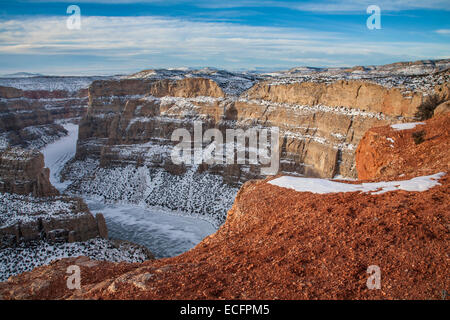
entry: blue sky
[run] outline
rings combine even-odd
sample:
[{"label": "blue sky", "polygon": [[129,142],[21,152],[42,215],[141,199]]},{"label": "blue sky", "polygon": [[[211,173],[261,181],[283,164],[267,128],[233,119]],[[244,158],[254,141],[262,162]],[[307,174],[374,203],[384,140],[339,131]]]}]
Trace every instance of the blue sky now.
[{"label": "blue sky", "polygon": [[[380,64],[411,60],[450,58],[450,0],[430,0],[426,1],[404,0],[395,1],[377,0],[344,1],[328,0],[302,1],[230,0],[226,1],[200,0],[195,1],[165,0],[134,1],[130,0],[108,1],[99,0],[89,1],[6,1],[0,0],[0,74],[23,71],[50,74],[105,74],[128,73],[151,68],[203,67],[207,66],[235,70],[267,70],[286,69],[297,66],[346,66]],[[67,7],[74,4],[81,8],[81,30],[70,30],[66,27]],[[365,23],[370,15],[365,11],[369,5],[378,5],[381,10],[381,29],[369,30]]]}]

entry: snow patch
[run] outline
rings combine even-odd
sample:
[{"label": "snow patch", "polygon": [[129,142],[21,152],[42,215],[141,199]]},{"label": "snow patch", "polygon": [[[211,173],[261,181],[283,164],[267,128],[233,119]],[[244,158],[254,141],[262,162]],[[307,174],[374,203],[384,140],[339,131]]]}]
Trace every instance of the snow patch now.
[{"label": "snow patch", "polygon": [[426,123],[422,122],[415,122],[411,123],[405,123],[395,124],[391,125],[391,128],[395,129],[397,131],[403,130],[407,130],[415,128],[418,125],[423,125]]},{"label": "snow patch", "polygon": [[285,176],[269,181],[268,183],[277,186],[294,190],[300,192],[310,192],[320,194],[348,192],[362,192],[374,194],[381,194],[386,192],[402,190],[407,191],[425,191],[435,186],[440,185],[438,180],[446,174],[444,173],[438,173],[433,175],[417,177],[410,180],[371,183],[353,184],[348,184],[325,179],[295,177]]},{"label": "snow patch", "polygon": [[38,266],[47,265],[51,262],[59,259],[83,256],[86,256],[94,260],[117,262],[144,262],[147,258],[147,253],[144,248],[128,245],[125,243],[118,245],[113,241],[97,238],[85,242],[67,243],[50,243],[46,241],[37,241],[30,243],[22,243],[14,247],[9,247],[1,248],[0,253],[0,281],[5,281],[11,276],[30,271]]}]

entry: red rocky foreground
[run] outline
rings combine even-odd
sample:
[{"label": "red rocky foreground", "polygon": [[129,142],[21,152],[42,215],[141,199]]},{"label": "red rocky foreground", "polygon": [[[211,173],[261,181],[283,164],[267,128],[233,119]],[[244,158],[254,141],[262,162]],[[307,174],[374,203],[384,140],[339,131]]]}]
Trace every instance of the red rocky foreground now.
[{"label": "red rocky foreground", "polygon": [[[213,235],[205,239],[193,249],[177,257],[134,264],[90,261],[86,258],[65,259],[20,275],[0,284],[0,294],[3,299],[248,299],[443,299],[450,288],[449,265],[450,188],[448,142],[448,115],[433,119],[413,129],[397,131],[389,127],[371,130],[360,142],[369,141],[374,150],[360,144],[359,151],[371,156],[364,157],[366,179],[381,180],[384,171],[388,180],[400,180],[408,177],[441,172],[447,173],[439,180],[440,185],[422,192],[394,191],[376,195],[358,192],[320,194],[300,192],[268,184],[268,180],[247,182],[240,190],[224,225]],[[81,268],[81,290],[70,290],[66,288],[67,266],[77,263]],[[381,290],[369,290],[366,285],[368,277],[367,268],[372,265],[380,266],[381,273]],[[425,130],[424,142],[416,145],[410,135],[417,130]],[[388,152],[377,153],[386,137],[395,140]],[[373,133],[383,136],[374,140]],[[440,161],[428,161],[427,156]]]}]

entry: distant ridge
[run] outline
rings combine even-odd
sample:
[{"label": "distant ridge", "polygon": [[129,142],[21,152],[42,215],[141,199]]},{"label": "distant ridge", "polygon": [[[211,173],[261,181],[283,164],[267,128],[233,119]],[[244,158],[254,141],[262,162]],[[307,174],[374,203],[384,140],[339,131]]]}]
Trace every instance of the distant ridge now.
[{"label": "distant ridge", "polygon": [[18,73],[6,74],[1,74],[0,77],[5,78],[23,78],[32,77],[36,77],[45,76],[42,74],[35,73],[21,72],[16,72]]}]

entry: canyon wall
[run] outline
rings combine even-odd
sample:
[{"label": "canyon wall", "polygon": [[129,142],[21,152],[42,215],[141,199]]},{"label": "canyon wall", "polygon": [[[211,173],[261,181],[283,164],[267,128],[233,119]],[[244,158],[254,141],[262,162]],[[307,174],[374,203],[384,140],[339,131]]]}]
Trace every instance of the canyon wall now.
[{"label": "canyon wall", "polygon": [[64,119],[79,118],[86,112],[88,102],[87,89],[80,89],[75,91],[59,90],[23,90],[19,88],[0,86],[0,145],[18,146],[28,148],[41,148],[46,144],[66,134],[64,128],[56,122]]},{"label": "canyon wall", "polygon": [[[266,178],[261,172],[262,164],[252,164],[248,161],[249,149],[245,150],[247,158],[245,164],[228,163],[223,155],[222,162],[194,164],[173,164],[171,156],[175,143],[171,138],[175,129],[186,129],[194,138],[194,124],[200,123],[202,136],[208,129],[216,128],[222,133],[224,150],[230,147],[226,140],[227,129],[240,129],[245,136],[247,129],[279,127],[279,173],[326,178],[357,178],[355,154],[358,143],[370,128],[408,121],[427,97],[434,94],[447,98],[449,90],[447,72],[415,77],[381,78],[358,80],[342,80],[331,78],[312,78],[308,81],[275,79],[255,82],[253,86],[246,85],[237,90],[238,85],[232,86],[233,76],[224,86],[222,74],[219,79],[206,75],[202,78],[192,76],[173,79],[128,78],[94,81],[88,89],[89,103],[87,113],[81,120],[75,160],[67,165],[62,177],[73,182],[69,188],[72,192],[101,197],[108,201],[120,201],[165,207],[205,217],[217,226],[224,222],[226,213],[239,187],[248,180]],[[211,140],[202,141],[202,150],[209,148]],[[197,147],[191,145],[191,152]]]},{"label": "canyon wall", "polygon": [[[404,76],[391,79],[352,80],[312,78],[307,81],[261,81],[248,90],[229,91],[230,86],[206,77],[177,79],[121,79],[93,82],[89,89],[89,107],[80,124],[76,158],[66,166],[62,177],[73,181],[68,190],[77,193],[102,197],[107,200],[144,203],[211,217],[220,229],[191,250],[177,257],[135,264],[90,261],[84,258],[65,259],[10,279],[0,285],[0,299],[65,299],[347,299],[440,299],[449,285],[447,271],[449,196],[449,119],[446,104],[436,109],[436,117],[407,129],[391,125],[408,121],[428,95],[435,94],[448,99],[448,74],[441,74],[409,77],[406,86],[400,86]],[[371,181],[408,179],[421,175],[434,175],[435,186],[418,192],[394,189],[388,192],[342,192],[335,190],[321,195],[314,188],[301,192],[271,184],[271,178],[256,181],[251,179],[261,178],[260,166],[222,164],[178,165],[171,163],[172,131],[183,128],[192,133],[194,122],[201,122],[203,132],[210,127],[218,130],[280,127],[280,174],[301,175],[329,178],[337,176],[366,179]],[[75,199],[62,196],[42,198],[4,193],[0,199],[0,231],[2,246],[36,239],[74,241],[86,239],[77,225],[88,226],[88,233],[105,235],[104,219],[87,215],[85,205]],[[78,264],[83,272],[83,291],[67,290],[67,265]],[[367,267],[378,264],[382,269],[383,281],[381,290],[367,290]],[[295,178],[304,186],[316,179]],[[20,94],[13,90],[3,94],[11,99]],[[338,182],[320,179],[323,184]]]},{"label": "canyon wall", "polygon": [[22,243],[29,244],[30,242],[43,240],[51,242],[81,242],[98,237],[107,239],[108,233],[104,217],[99,213],[94,217],[85,204],[82,199],[65,196],[59,196],[48,198],[39,198],[28,196],[22,196],[11,194],[2,194],[0,201],[0,212],[2,216],[0,220],[0,247],[13,247]]},{"label": "canyon wall", "polygon": [[84,241],[99,236],[107,238],[107,230],[104,218],[100,213],[94,218],[86,205],[81,199],[64,196],[60,196],[58,190],[52,186],[49,180],[49,169],[44,167],[44,157],[38,150],[28,150],[14,147],[7,149],[0,153],[0,245],[7,245],[43,239],[54,241],[59,240],[71,242],[78,241]]},{"label": "canyon wall", "polygon": [[0,153],[0,192],[15,193],[25,195],[31,194],[36,197],[43,197],[57,195],[60,193],[51,185],[49,179],[49,169],[44,167],[44,159],[43,154],[35,150],[29,150],[18,148],[9,148]]},{"label": "canyon wall", "polygon": [[423,95],[416,92],[410,92],[407,94],[403,94],[401,88],[386,88],[374,83],[358,81],[340,80],[329,84],[327,83],[316,83],[312,82],[275,85],[268,83],[259,83],[248,92],[249,98],[266,100],[274,102],[279,102],[311,106],[316,105],[324,105],[334,107],[339,107],[346,106],[364,111],[380,113],[390,116],[399,116],[412,117],[418,107],[423,101]]}]

